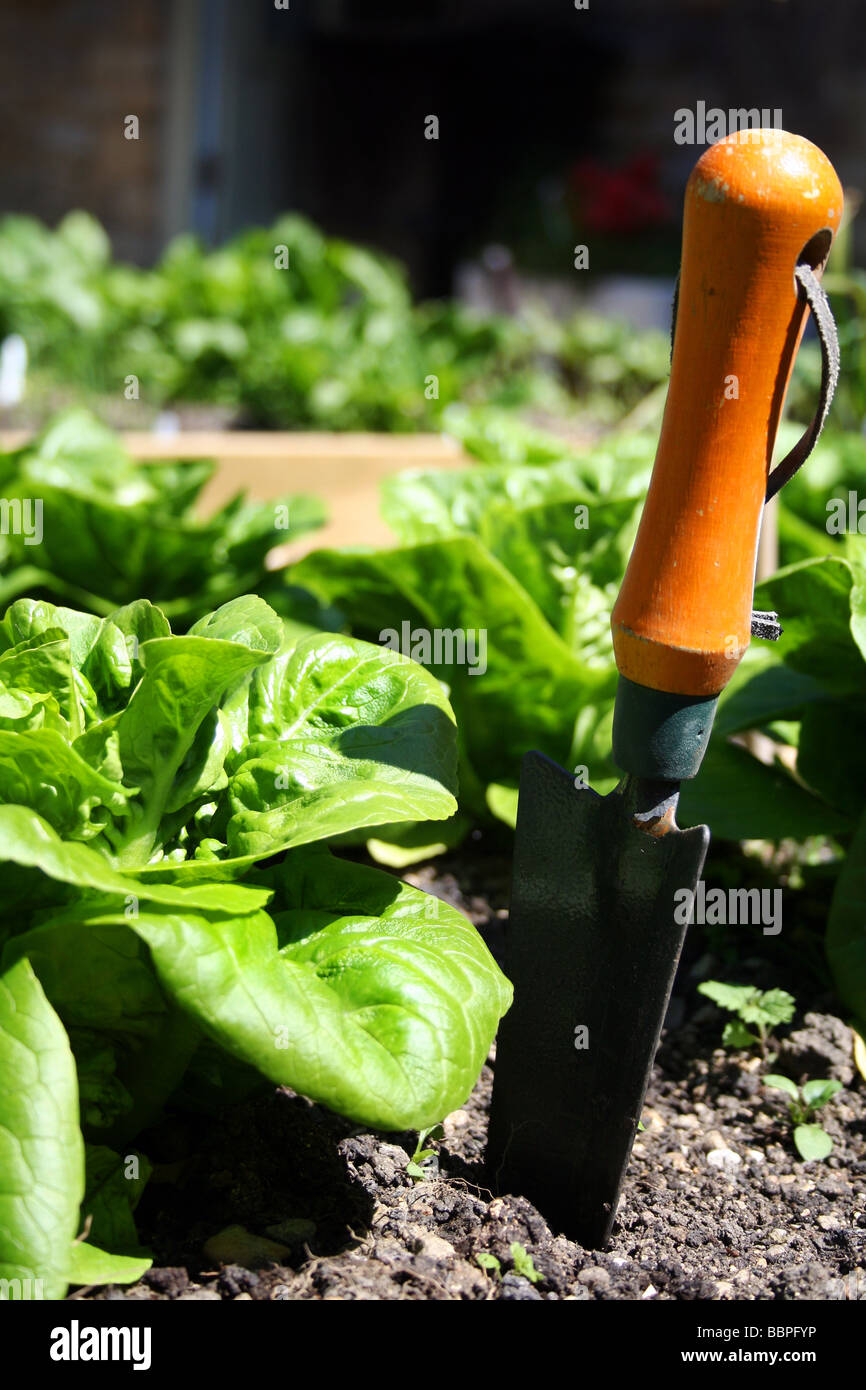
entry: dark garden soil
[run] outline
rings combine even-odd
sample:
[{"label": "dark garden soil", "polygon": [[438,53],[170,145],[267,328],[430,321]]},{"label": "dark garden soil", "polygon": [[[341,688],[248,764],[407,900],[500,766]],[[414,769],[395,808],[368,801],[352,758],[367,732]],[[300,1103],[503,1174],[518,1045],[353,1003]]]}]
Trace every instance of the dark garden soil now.
[{"label": "dark garden soil", "polygon": [[[141,1282],[127,1289],[79,1290],[73,1298],[228,1300],[853,1299],[866,1300],[866,1089],[853,1064],[850,1029],[833,1013],[833,997],[821,980],[817,940],[807,921],[817,910],[804,898],[800,918],[808,923],[784,948],[757,933],[736,947],[691,929],[610,1248],[592,1253],[558,1235],[524,1197],[491,1195],[483,1160],[493,1060],[464,1106],[445,1120],[445,1135],[423,1181],[405,1172],[417,1136],[365,1133],[287,1091],[270,1092],[212,1121],[173,1116],[141,1146],[158,1162],[137,1214],[141,1239],[154,1252],[155,1264]],[[723,1016],[695,988],[706,977],[789,989],[801,1006],[791,1027],[782,1030],[773,1069],[799,1079],[832,1076],[845,1084],[821,1117],[836,1146],[826,1162],[802,1163],[794,1150],[782,1094],[761,1087],[762,1058],[719,1048]],[[508,859],[477,844],[405,876],[461,907],[500,953],[508,889]],[[541,1278],[536,1284],[514,1271],[513,1242],[523,1245]],[[500,1260],[502,1278],[481,1269],[476,1258],[486,1252]],[[721,883],[734,869],[722,858],[713,862]]]}]

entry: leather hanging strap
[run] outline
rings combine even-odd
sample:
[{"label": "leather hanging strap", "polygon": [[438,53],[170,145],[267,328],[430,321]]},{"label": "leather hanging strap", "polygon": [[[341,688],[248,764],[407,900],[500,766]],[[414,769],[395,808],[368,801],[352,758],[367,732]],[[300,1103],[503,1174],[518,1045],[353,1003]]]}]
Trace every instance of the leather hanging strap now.
[{"label": "leather hanging strap", "polygon": [[811,453],[824,426],[838,381],[840,357],[837,329],[826,293],[813,270],[807,264],[798,264],[794,271],[801,295],[809,305],[820,341],[822,358],[822,375],[818,405],[812,421],[796,445],[768,476],[766,501],[771,500],[799,469]]}]

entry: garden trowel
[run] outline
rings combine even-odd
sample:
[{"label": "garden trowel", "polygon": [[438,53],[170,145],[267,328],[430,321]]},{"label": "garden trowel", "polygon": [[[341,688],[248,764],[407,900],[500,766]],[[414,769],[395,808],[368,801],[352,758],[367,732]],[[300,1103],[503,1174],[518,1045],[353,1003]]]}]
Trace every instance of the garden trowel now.
[{"label": "garden trowel", "polygon": [[[719,697],[755,631],[772,632],[772,614],[751,615],[755,562],[763,506],[807,455],[823,423],[839,364],[832,326],[819,278],[842,213],[842,188],[827,158],[807,140],[773,129],[740,131],[707,149],[688,180],[669,392],[653,473],[632,555],[611,619],[618,681],[613,730],[613,759],[625,776],[604,798],[537,751],[526,753],[521,774],[506,969],[515,986],[515,1001],[498,1034],[487,1170],[499,1191],[525,1194],[555,1227],[589,1248],[603,1245],[610,1233],[709,839],[707,826],[678,830],[675,817],[680,782],[698,774]],[[799,444],[771,474],[770,461],[791,368],[810,306],[821,338],[824,370],[818,414]]]}]

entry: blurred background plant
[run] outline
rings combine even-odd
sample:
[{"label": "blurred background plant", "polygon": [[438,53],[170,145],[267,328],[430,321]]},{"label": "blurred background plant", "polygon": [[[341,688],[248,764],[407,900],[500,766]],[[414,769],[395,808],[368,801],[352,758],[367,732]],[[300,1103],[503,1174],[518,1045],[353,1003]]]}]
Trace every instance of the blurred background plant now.
[{"label": "blurred background plant", "polygon": [[22,407],[6,421],[35,423],[57,404],[88,399],[111,423],[146,423],[163,408],[185,403],[223,407],[229,420],[255,427],[406,431],[438,428],[444,408],[453,402],[485,403],[598,426],[616,421],[667,375],[666,337],[660,332],[633,333],[626,325],[583,313],[559,322],[541,303],[530,302],[518,317],[479,312],[450,299],[413,305],[404,269],[382,254],[327,237],[303,217],[287,215],[269,227],[245,230],[218,250],[208,251],[192,236],[178,237],[150,271],[113,261],[104,229],[85,212],[70,212],[53,231],[32,218],[11,215],[0,221],[0,336],[20,335],[26,343],[32,378]]}]

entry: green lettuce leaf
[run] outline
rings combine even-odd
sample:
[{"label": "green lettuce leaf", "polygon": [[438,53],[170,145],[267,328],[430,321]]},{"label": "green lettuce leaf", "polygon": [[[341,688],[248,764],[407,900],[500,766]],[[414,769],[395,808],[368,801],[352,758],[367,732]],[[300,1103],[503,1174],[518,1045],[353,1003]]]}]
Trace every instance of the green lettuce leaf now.
[{"label": "green lettuce leaf", "polygon": [[378,870],[362,868],[315,851],[290,854],[271,878],[277,894],[275,917],[262,912],[241,921],[170,911],[145,910],[131,925],[149,946],[161,981],[212,1039],[271,1078],[362,1122],[383,1129],[419,1128],[433,1123],[464,1102],[481,1068],[498,1019],[510,1003],[510,988],[471,925],[457,911]]},{"label": "green lettuce leaf", "polygon": [[64,1030],[27,959],[20,959],[0,974],[0,1233],[0,1276],[4,1298],[63,1299],[70,1275],[69,1248],[78,1232],[79,1207],[84,1191],[84,1150],[78,1126],[78,1102],[74,1061]]},{"label": "green lettuce leaf", "polygon": [[367,826],[414,819],[445,819],[455,811],[456,768],[453,717],[441,687],[426,671],[396,655],[340,636],[303,639],[289,652],[273,660],[251,687],[249,703],[249,744],[228,785],[232,815],[228,825],[228,846],[234,856],[255,856]]},{"label": "green lettuce leaf", "polygon": [[576,716],[582,705],[603,696],[612,699],[616,676],[613,667],[596,670],[579,658],[553,629],[526,591],[474,536],[461,537],[382,552],[316,551],[293,568],[292,578],[343,609],[360,635],[379,641],[402,642],[403,629],[410,635],[458,631],[474,634],[479,658],[484,653],[485,667],[431,662],[431,669],[447,686],[457,719],[462,758],[461,783],[464,804],[484,814],[484,782],[516,776],[523,753],[535,747],[569,766]]},{"label": "green lettuce leaf", "polygon": [[130,1284],[138,1281],[151,1266],[151,1258],[132,1257],[110,1253],[100,1249],[87,1242],[77,1241],[71,1246],[68,1258],[69,1282],[74,1285],[90,1286],[108,1284]]},{"label": "green lettuce leaf", "polygon": [[86,1172],[85,1192],[81,1208],[82,1228],[89,1221],[88,1243],[117,1254],[140,1257],[143,1253],[140,1247],[133,1214],[151,1173],[151,1165],[145,1156],[135,1151],[119,1154],[106,1146],[87,1145],[85,1150]]}]

